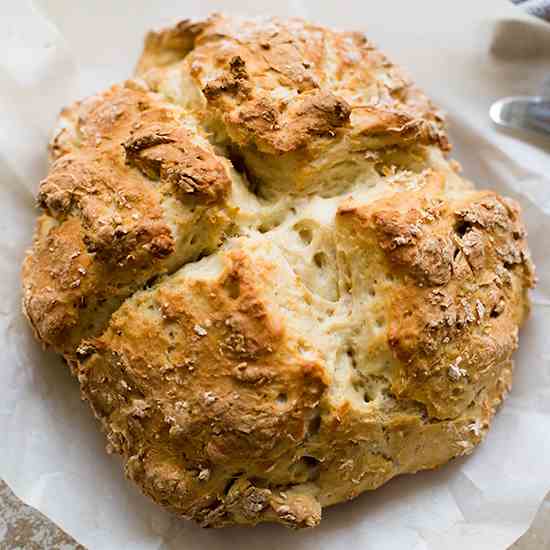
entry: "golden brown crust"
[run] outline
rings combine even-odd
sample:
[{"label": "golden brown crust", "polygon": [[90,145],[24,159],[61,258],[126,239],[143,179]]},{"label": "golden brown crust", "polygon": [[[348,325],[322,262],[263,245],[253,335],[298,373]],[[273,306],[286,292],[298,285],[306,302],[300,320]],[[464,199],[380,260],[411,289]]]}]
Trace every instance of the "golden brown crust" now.
[{"label": "golden brown crust", "polygon": [[[231,185],[227,161],[218,157],[197,130],[181,127],[182,112],[132,81],[64,110],[61,116],[75,123],[70,132],[63,126],[54,139],[51,150],[53,161],[49,175],[41,184],[37,202],[49,216],[50,222],[41,224],[36,236],[34,249],[26,260],[24,270],[25,287],[24,300],[26,311],[42,340],[62,352],[71,353],[86,333],[94,334],[104,326],[98,319],[108,317],[122,301],[153,277],[171,271],[202,253],[212,251],[220,242],[224,229],[229,226],[231,209],[227,202]],[[201,232],[191,244],[187,242],[192,231]]]},{"label": "golden brown crust", "polygon": [[[111,447],[127,456],[127,474],[144,486],[146,492],[182,514],[198,517],[207,525],[215,521],[204,516],[227,504],[224,492],[232,479],[237,480],[243,475],[242,460],[246,457],[246,478],[263,477],[265,469],[274,466],[272,457],[299,454],[297,447],[306,438],[308,421],[328,381],[321,362],[302,357],[298,335],[287,333],[278,307],[264,296],[265,285],[273,285],[276,266],[239,248],[226,253],[221,259],[223,266],[215,278],[201,278],[199,273],[183,272],[151,290],[134,296],[114,315],[109,328],[101,338],[87,342],[79,353],[81,359],[78,374],[85,395],[104,424]],[[248,521],[259,521],[276,492],[262,488],[266,501]],[[166,493],[164,486],[172,475],[178,483]],[[225,513],[215,522],[229,519]]]},{"label": "golden brown crust", "polygon": [[377,269],[370,291],[376,293],[378,284],[383,286],[388,345],[400,365],[393,375],[392,391],[396,396],[414,400],[426,406],[431,417],[442,419],[457,417],[473,402],[480,391],[491,385],[498,375],[502,364],[509,362],[518,342],[518,328],[523,322],[527,313],[526,289],[534,286],[534,274],[525,239],[525,231],[518,218],[519,208],[513,201],[503,199],[491,192],[470,192],[453,201],[430,191],[429,186],[418,191],[403,192],[362,206],[346,205],[339,213],[347,219],[345,232],[350,231],[364,248],[379,247]]},{"label": "golden brown crust", "polygon": [[442,155],[449,149],[442,119],[428,99],[359,33],[338,33],[298,20],[244,20],[215,15],[202,22],[183,21],[171,29],[149,33],[137,70],[142,80],[129,81],[64,110],[50,147],[51,167],[37,197],[44,214],[39,218],[34,245],[23,266],[24,308],[39,341],[65,355],[108,439],[108,451],[122,454],[126,472],[151,498],[180,515],[214,527],[270,521],[307,528],[320,522],[322,508],[376,488],[397,475],[437,467],[481,443],[496,410],[510,388],[519,328],[527,315],[534,273],[517,204],[490,191],[476,191]]},{"label": "golden brown crust", "polygon": [[147,56],[143,56],[139,61],[136,71],[139,74],[144,72],[151,68],[166,66],[176,62],[182,59],[194,48],[196,36],[202,31],[204,24],[199,22],[195,23],[189,20],[182,20],[173,27],[160,32],[150,31],[146,36],[144,46],[147,52]]},{"label": "golden brown crust", "polygon": [[[190,106],[221,138],[228,147],[237,149],[246,162],[249,175],[255,179],[262,195],[267,196],[283,193],[301,194],[315,192],[326,194],[323,177],[342,178],[341,187],[351,182],[361,173],[366,151],[392,146],[403,147],[434,144],[444,150],[449,149],[441,117],[427,98],[390,62],[359,33],[337,33],[297,20],[238,20],[215,15],[195,28],[193,49],[171,66],[154,64],[158,49],[146,43],[139,67],[139,74],[157,90],[172,96],[165,83],[174,78],[183,79],[193,91]],[[340,168],[342,157],[358,167],[343,174]],[[170,37],[175,28],[156,35]]]}]

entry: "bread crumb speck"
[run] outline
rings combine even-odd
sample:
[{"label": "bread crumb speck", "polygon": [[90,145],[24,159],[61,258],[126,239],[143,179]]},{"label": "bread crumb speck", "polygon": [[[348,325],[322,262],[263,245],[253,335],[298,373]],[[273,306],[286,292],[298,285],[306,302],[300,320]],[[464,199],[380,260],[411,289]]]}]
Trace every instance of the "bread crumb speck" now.
[{"label": "bread crumb speck", "polygon": [[206,330],[201,325],[197,324],[195,324],[193,328],[194,331],[197,335],[202,337],[207,335],[208,334]]}]

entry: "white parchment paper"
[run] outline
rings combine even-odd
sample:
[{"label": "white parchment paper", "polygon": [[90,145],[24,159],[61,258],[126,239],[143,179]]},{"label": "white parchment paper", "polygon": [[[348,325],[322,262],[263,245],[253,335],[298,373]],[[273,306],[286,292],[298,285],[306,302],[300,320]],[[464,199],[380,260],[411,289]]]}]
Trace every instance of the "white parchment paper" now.
[{"label": "white parchment paper", "polygon": [[[526,530],[550,483],[550,141],[502,133],[491,126],[486,111],[496,97],[537,92],[550,65],[550,26],[530,18],[503,0],[442,0],[310,1],[288,0],[156,2],[132,0],[81,2],[63,0],[0,2],[0,399],[0,474],[20,497],[43,512],[90,549],[138,549],[318,549],[413,550],[504,549]],[[410,73],[448,113],[456,154],[468,175],[480,184],[514,197],[522,204],[540,281],[535,292],[533,314],[522,334],[513,391],[499,413],[485,443],[470,457],[456,461],[436,471],[403,477],[350,503],[325,510],[320,528],[294,533],[277,526],[205,532],[188,522],[178,521],[149,502],[123,477],[119,459],[105,455],[103,438],[86,404],[80,402],[78,386],[59,359],[37,347],[20,312],[19,271],[25,248],[30,244],[35,215],[33,195],[46,171],[46,142],[59,109],[69,102],[131,75],[145,31],[178,18],[204,15],[213,10],[249,14],[300,15],[327,25],[363,30]]]}]

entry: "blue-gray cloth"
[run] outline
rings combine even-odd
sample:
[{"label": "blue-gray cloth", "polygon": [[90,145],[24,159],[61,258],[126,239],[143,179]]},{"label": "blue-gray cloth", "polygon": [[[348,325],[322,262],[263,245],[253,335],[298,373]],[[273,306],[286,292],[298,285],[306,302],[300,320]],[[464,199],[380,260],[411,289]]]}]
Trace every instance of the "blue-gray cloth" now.
[{"label": "blue-gray cloth", "polygon": [[512,2],[523,7],[532,14],[547,20],[550,21],[550,0],[512,0]]}]

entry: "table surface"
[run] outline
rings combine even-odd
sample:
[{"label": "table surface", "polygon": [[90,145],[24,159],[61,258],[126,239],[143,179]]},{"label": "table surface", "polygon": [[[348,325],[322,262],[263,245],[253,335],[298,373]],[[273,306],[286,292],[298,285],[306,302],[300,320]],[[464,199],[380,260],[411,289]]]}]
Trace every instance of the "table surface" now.
[{"label": "table surface", "polygon": [[4,482],[0,479],[0,550],[70,550],[83,549],[84,547],[75,542],[72,538],[60,529],[44,516],[32,508],[22,503],[11,491]]},{"label": "table surface", "polygon": [[[84,548],[39,512],[21,502],[11,491],[4,482],[0,479],[0,550],[84,550]],[[530,530],[508,550],[550,550],[550,492],[546,498]]]}]

